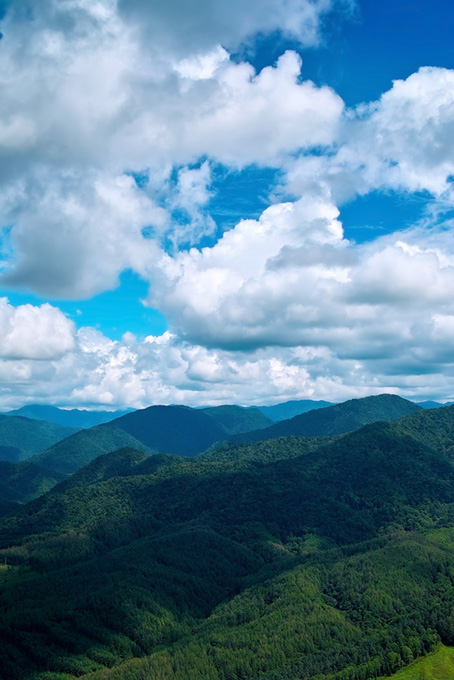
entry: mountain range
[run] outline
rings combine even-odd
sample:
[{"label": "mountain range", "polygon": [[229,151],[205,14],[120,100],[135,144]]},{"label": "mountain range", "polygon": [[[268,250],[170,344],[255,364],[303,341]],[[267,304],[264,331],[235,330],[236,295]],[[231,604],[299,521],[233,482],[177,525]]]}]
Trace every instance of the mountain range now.
[{"label": "mountain range", "polygon": [[[244,443],[226,442],[198,455],[187,457],[149,451],[172,440],[181,447],[182,430],[168,439],[154,434],[158,411],[146,409],[90,430],[124,434],[142,443],[143,451],[128,446],[99,455],[56,482],[51,490],[0,520],[1,561],[9,565],[0,569],[0,656],[5,677],[12,680],[121,680],[155,678],[162,680],[289,679],[328,680],[365,680],[392,673],[441,643],[454,646],[454,406],[425,410],[398,398],[384,396],[351,401],[331,416],[329,407],[314,412],[316,437],[290,436]],[[221,424],[205,412],[196,422],[190,409],[167,407],[163,424],[175,416],[179,425],[208,422],[212,440]],[[336,430],[374,416],[376,420],[341,435]],[[194,450],[203,443],[199,435],[189,441]],[[403,410],[410,415],[391,420]]]},{"label": "mountain range", "polygon": [[131,412],[131,409],[120,411],[94,411],[74,409],[62,409],[51,405],[31,404],[22,407],[18,409],[9,411],[6,415],[11,416],[21,416],[30,419],[50,422],[67,427],[79,429],[87,428],[104,423]]}]

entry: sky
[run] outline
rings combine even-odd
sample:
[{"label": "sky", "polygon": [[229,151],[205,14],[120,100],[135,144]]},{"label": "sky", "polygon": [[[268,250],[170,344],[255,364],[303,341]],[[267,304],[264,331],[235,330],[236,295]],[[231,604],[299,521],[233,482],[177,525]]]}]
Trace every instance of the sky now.
[{"label": "sky", "polygon": [[195,406],[228,403],[263,405],[294,399],[342,400],[387,392],[416,400],[454,401],[454,6],[440,0],[169,0],[0,0],[0,410],[44,402],[64,407],[106,409],[180,403]]}]

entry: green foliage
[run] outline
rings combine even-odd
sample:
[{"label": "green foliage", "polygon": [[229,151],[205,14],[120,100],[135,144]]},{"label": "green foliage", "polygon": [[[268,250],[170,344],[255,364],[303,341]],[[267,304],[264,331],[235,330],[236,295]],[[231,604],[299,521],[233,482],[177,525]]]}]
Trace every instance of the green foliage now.
[{"label": "green foliage", "polygon": [[383,678],[382,680],[452,680],[454,677],[454,648],[449,648],[440,644],[437,650],[423,658],[415,661],[406,668],[399,671],[395,674],[387,679]]},{"label": "green foliage", "polygon": [[13,503],[25,503],[43,494],[49,490],[62,480],[63,476],[57,473],[53,473],[41,468],[29,460],[16,464],[0,461],[0,495],[5,506],[5,512],[9,510],[8,504]]}]

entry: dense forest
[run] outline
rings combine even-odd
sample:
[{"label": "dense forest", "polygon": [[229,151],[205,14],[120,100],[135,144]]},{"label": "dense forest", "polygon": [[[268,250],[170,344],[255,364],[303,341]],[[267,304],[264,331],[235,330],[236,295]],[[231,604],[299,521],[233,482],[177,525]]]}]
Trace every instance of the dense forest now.
[{"label": "dense forest", "polygon": [[[241,444],[225,441],[194,457],[155,452],[150,445],[164,435],[146,431],[143,418],[130,414],[85,432],[122,432],[141,444],[83,455],[86,465],[67,465],[80,432],[57,445],[52,454],[66,462],[46,493],[4,515],[0,522],[0,655],[3,680],[274,680],[361,680],[389,676],[442,644],[454,647],[454,406],[426,410],[378,397],[377,419],[370,416],[372,402],[359,399],[353,409],[370,423],[342,435],[327,428],[314,437],[288,436]],[[239,432],[241,427],[260,427],[256,412],[240,414],[236,423],[233,410],[218,410],[216,423],[208,408],[198,417],[175,411],[180,422],[210,419],[210,431]],[[392,419],[396,403],[411,415]],[[129,433],[117,426],[126,417]],[[349,401],[343,415],[351,417]]]}]

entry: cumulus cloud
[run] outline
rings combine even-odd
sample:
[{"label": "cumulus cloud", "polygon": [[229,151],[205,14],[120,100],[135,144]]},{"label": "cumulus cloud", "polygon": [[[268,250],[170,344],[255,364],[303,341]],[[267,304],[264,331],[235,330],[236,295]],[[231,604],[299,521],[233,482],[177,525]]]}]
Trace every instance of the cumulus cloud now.
[{"label": "cumulus cloud", "polygon": [[8,210],[4,218],[7,224],[16,215],[14,226],[9,232],[9,247],[14,256],[12,262],[0,278],[1,284],[27,288],[49,297],[84,298],[117,286],[120,272],[132,266],[140,273],[144,273],[152,260],[155,247],[153,242],[142,237],[143,225],[162,225],[166,218],[166,212],[154,204],[137,186],[132,177],[124,175],[118,177],[102,176],[88,177],[72,174],[60,179],[46,173],[40,182],[32,181],[23,184],[19,183],[8,194]]},{"label": "cumulus cloud", "polygon": [[324,16],[336,6],[351,12],[355,4],[349,0],[340,1],[332,0],[288,0],[284,3],[280,0],[251,0],[246,4],[240,0],[233,0],[227,4],[222,0],[197,0],[189,4],[183,0],[171,0],[165,3],[157,1],[148,2],[144,0],[120,0],[119,6],[122,17],[140,27],[142,35],[152,44],[157,43],[162,50],[177,55],[209,50],[213,45],[220,44],[230,49],[257,33],[271,33],[275,31],[281,31],[289,37],[299,40],[302,45],[313,46],[321,41],[320,29]]},{"label": "cumulus cloud", "polygon": [[396,80],[390,90],[384,93],[379,100],[346,112],[339,134],[336,154],[304,157],[289,163],[287,190],[291,188],[297,196],[306,191],[319,191],[321,187],[328,187],[334,200],[342,202],[377,189],[404,192],[428,192],[438,201],[443,201],[452,206],[452,178],[454,174],[454,70],[432,67],[424,67],[404,80]]},{"label": "cumulus cloud", "polygon": [[64,316],[60,310],[46,303],[39,307],[28,304],[15,307],[11,306],[6,298],[0,298],[0,360],[50,360],[61,357],[75,347],[75,331],[74,324]]},{"label": "cumulus cloud", "polygon": [[159,261],[150,301],[165,312],[177,334],[193,344],[228,351],[255,351],[263,347],[300,347],[325,349],[336,365],[335,374],[343,375],[342,362],[356,360],[365,372],[397,375],[438,373],[452,363],[445,345],[454,310],[454,255],[452,226],[446,223],[442,230],[427,232],[418,226],[359,246],[344,239],[336,207],[327,200],[301,200],[295,203],[275,205],[265,211],[259,220],[242,221],[213,247],[164,256]]},{"label": "cumulus cloud", "polygon": [[[435,318],[431,328],[423,333],[425,339],[413,353],[402,353],[399,345],[391,358],[341,356],[335,350],[320,346],[260,348],[253,352],[235,351],[203,347],[184,341],[169,333],[140,341],[129,334],[120,341],[112,341],[93,329],[83,328],[77,332],[74,347],[61,356],[48,360],[0,358],[0,402],[3,408],[13,408],[25,403],[52,403],[71,407],[118,408],[129,406],[139,408],[154,404],[182,403],[193,406],[228,403],[261,404],[308,397],[338,401],[360,396],[389,392],[422,399],[433,398],[441,393],[451,396],[453,387],[448,370],[453,367],[452,352],[444,357],[445,364],[440,363],[440,345],[448,346],[453,315],[449,317]],[[439,344],[433,353],[426,340],[430,337]]]},{"label": "cumulus cloud", "polygon": [[[287,52],[274,64],[257,73],[249,63],[232,63],[215,30],[197,49],[188,44],[183,53],[174,54],[166,42],[169,32],[150,40],[160,21],[172,21],[172,32],[178,36],[182,26],[168,8],[158,3],[134,4],[119,8],[114,0],[46,2],[24,6],[10,5],[2,23],[0,86],[3,95],[0,107],[0,227],[7,227],[10,241],[5,249],[3,284],[24,287],[53,298],[84,297],[114,287],[121,271],[129,267],[144,275],[146,257],[152,261],[154,252],[149,236],[177,244],[192,243],[215,231],[216,225],[203,208],[210,195],[210,164],[202,162],[197,169],[192,165],[204,158],[238,167],[253,163],[277,165],[282,157],[297,150],[333,143],[343,108],[342,100],[329,88],[301,80],[301,59],[293,52]],[[223,3],[211,2],[214,24],[224,27],[224,15],[230,17],[226,25],[232,44],[252,31],[281,28],[303,39],[315,40],[320,17],[332,7],[329,1],[290,3],[285,12],[276,9],[281,3],[269,0],[272,20],[259,3],[227,9]],[[164,200],[173,168],[178,174],[178,191]],[[135,185],[132,177],[140,175],[149,180],[145,187]],[[177,3],[182,17],[193,20],[184,3]],[[184,210],[185,219],[175,219],[175,209]],[[248,20],[241,30],[235,16]]]}]

